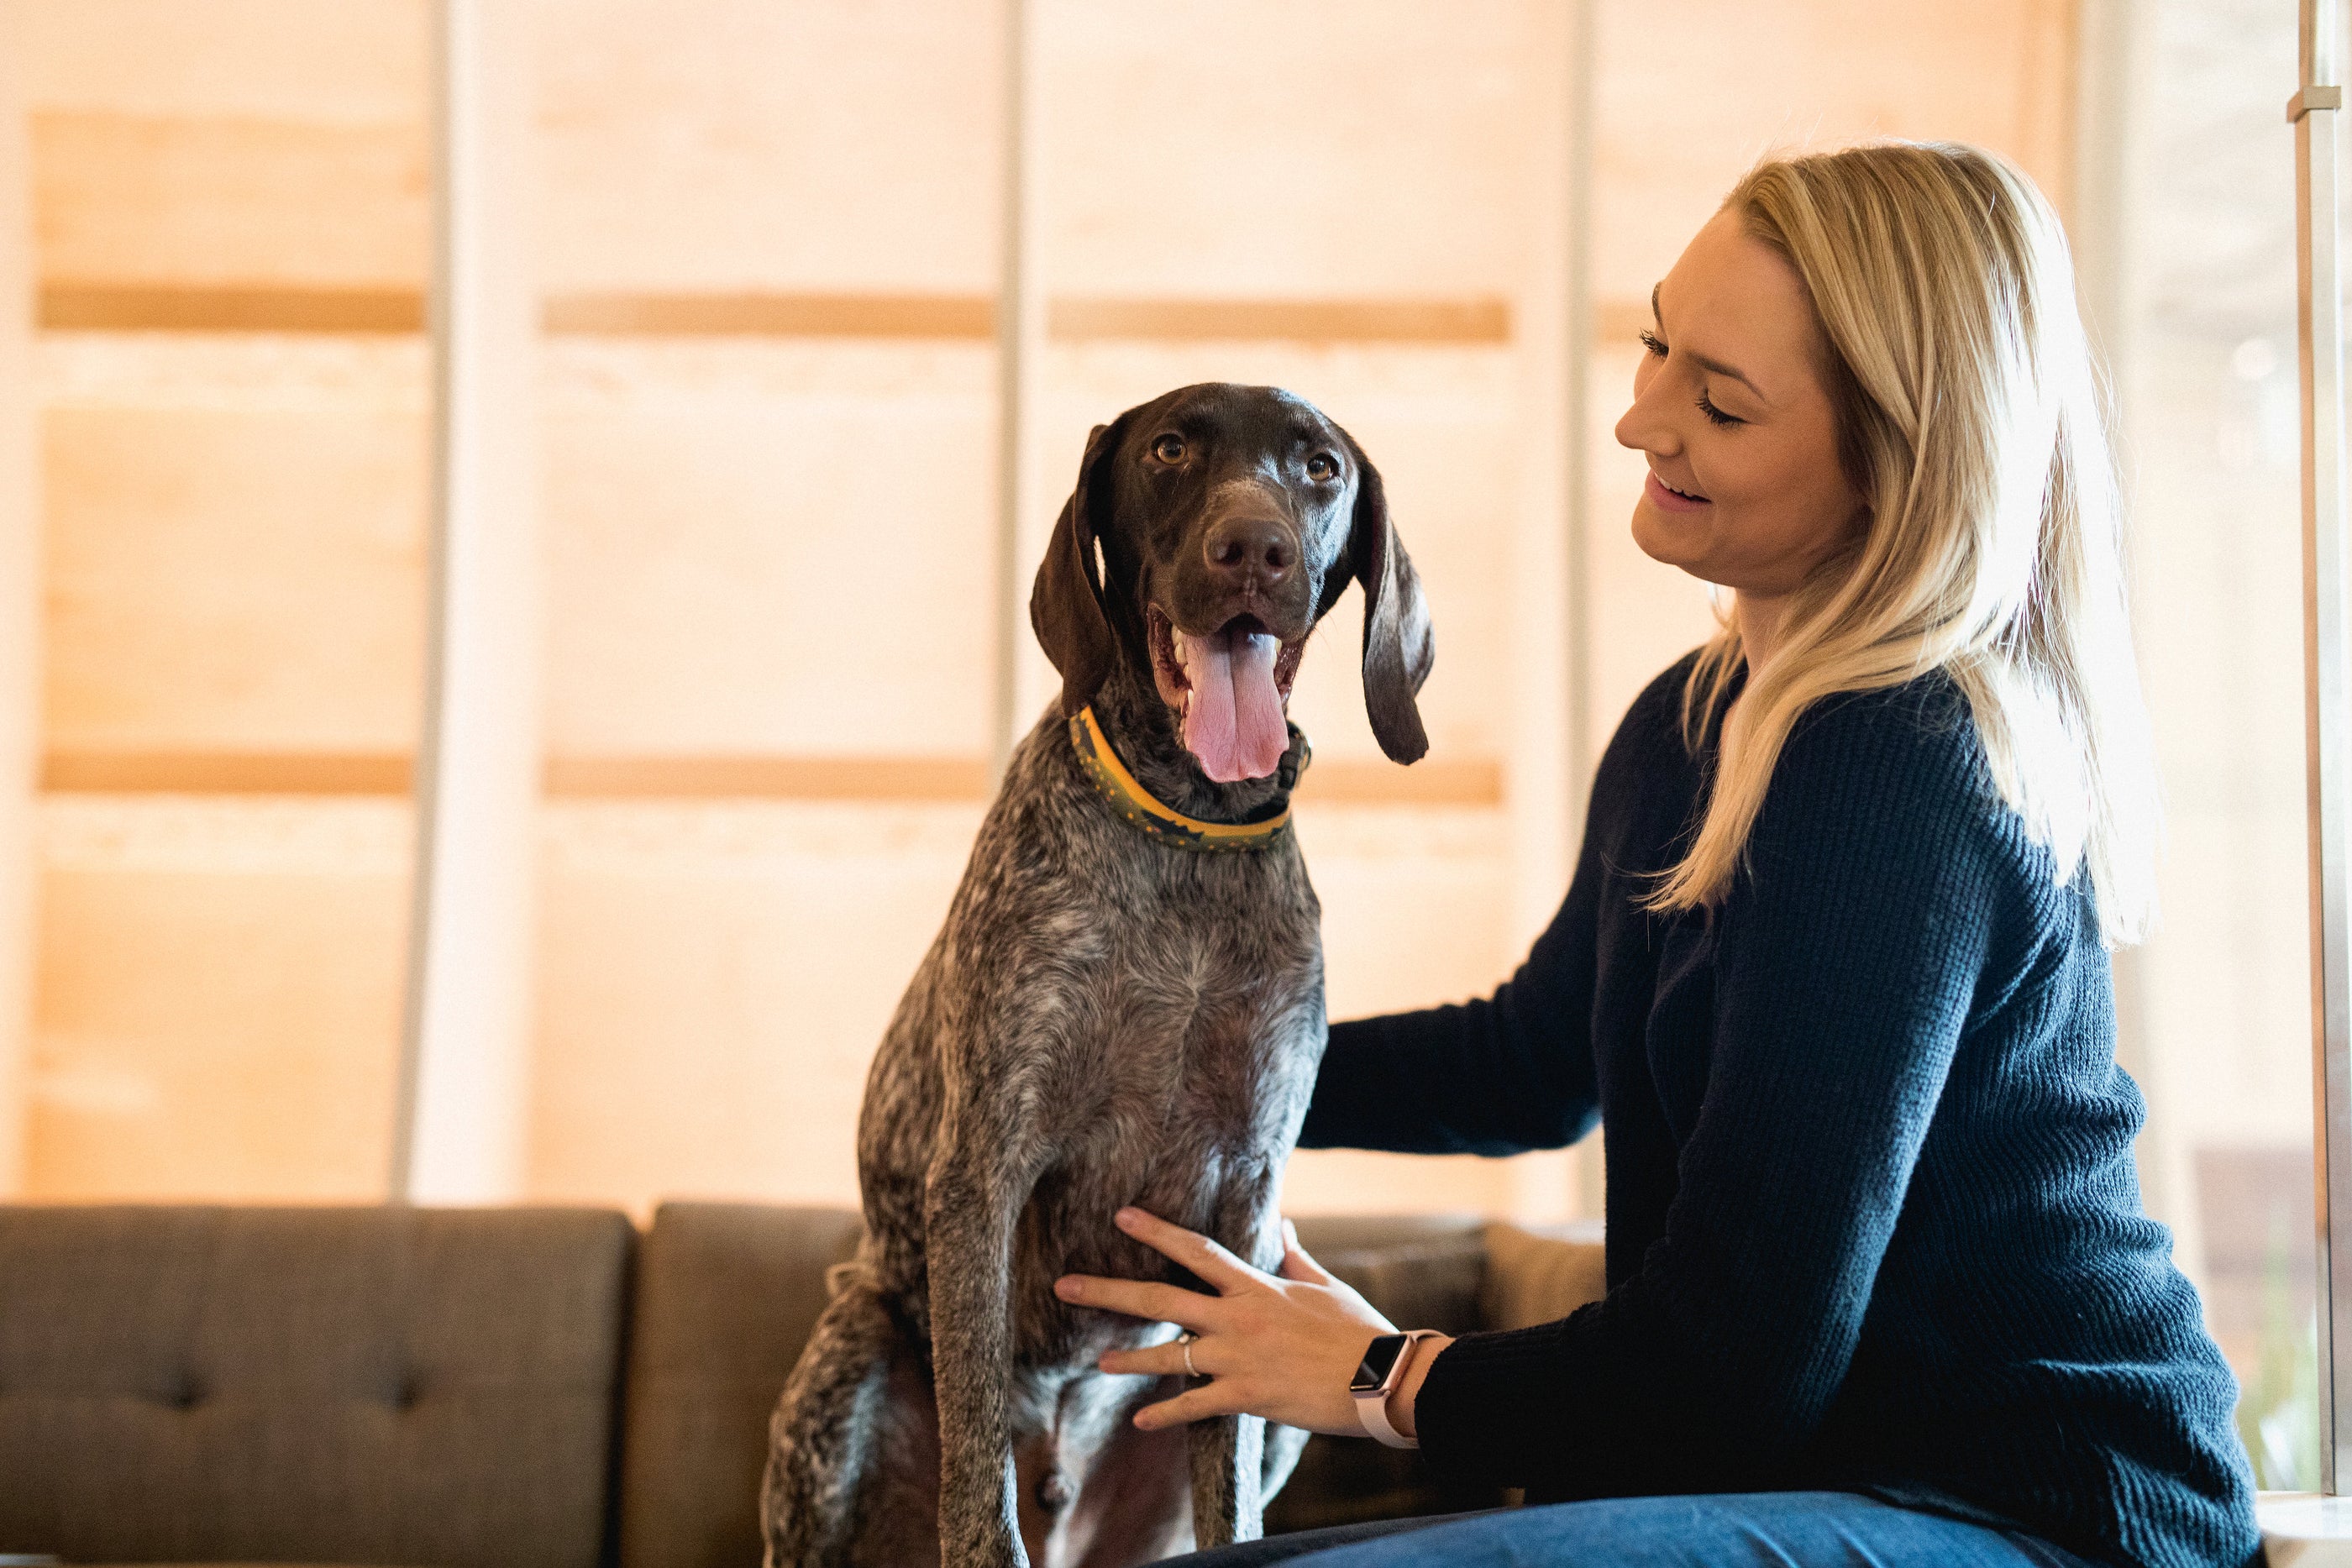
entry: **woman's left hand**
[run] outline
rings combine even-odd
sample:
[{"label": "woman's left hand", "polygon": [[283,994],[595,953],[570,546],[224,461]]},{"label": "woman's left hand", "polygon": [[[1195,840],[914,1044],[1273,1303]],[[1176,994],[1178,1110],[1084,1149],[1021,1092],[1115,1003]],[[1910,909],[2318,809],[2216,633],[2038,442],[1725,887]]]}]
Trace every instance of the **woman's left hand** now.
[{"label": "woman's left hand", "polygon": [[[1361,1431],[1348,1385],[1371,1340],[1395,1329],[1353,1290],[1327,1272],[1298,1246],[1294,1228],[1284,1221],[1285,1256],[1278,1275],[1269,1275],[1245,1263],[1215,1241],[1130,1207],[1114,1217],[1121,1230],[1191,1270],[1218,1292],[1213,1296],[1162,1283],[1071,1275],[1057,1280],[1055,1291],[1065,1301],[1177,1324],[1198,1336],[1190,1343],[1192,1368],[1208,1381],[1138,1412],[1134,1423],[1148,1431],[1225,1414],[1246,1413],[1307,1430],[1353,1435]],[[1111,1374],[1184,1375],[1185,1345],[1174,1342],[1105,1354],[1099,1367]]]}]

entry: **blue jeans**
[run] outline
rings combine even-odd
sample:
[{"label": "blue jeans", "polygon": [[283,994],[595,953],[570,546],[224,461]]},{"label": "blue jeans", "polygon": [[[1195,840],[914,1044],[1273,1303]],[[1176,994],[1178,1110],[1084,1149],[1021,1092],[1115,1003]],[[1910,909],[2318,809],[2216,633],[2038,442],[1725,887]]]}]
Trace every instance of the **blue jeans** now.
[{"label": "blue jeans", "polygon": [[1280,1536],[1171,1560],[1167,1568],[1247,1568],[1280,1561],[1300,1568],[2084,1568],[2084,1560],[2029,1535],[1889,1505],[1861,1495],[1837,1492],[1790,1492],[1605,1500],[1428,1519],[1390,1521]]}]

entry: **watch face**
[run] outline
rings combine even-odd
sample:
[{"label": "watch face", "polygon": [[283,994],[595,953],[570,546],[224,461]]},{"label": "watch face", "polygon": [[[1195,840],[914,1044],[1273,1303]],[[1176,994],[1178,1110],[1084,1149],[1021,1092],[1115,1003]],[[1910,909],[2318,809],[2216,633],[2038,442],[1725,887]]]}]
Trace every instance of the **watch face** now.
[{"label": "watch face", "polygon": [[1351,1393],[1371,1394],[1381,1390],[1394,1366],[1406,1341],[1406,1336],[1401,1333],[1378,1336],[1370,1343],[1349,1385]]}]

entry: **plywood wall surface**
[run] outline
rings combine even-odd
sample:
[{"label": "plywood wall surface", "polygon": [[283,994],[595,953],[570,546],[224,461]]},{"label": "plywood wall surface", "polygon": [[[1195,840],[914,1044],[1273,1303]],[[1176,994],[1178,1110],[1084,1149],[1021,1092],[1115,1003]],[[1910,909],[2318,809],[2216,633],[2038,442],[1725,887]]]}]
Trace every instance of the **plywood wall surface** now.
[{"label": "plywood wall surface", "polygon": [[1527,266],[1531,208],[1526,143],[1535,102],[1565,75],[1566,62],[1530,51],[1540,9],[1524,0],[1475,0],[1435,7],[1411,0],[1319,0],[1270,6],[1237,0],[1181,0],[1141,14],[1074,0],[1040,5],[1038,81],[1047,126],[1041,194],[1048,287],[1085,293],[1335,298],[1497,293],[1515,287]]},{"label": "plywood wall surface", "polygon": [[709,340],[558,342],[551,350],[545,405],[546,489],[551,549],[550,745],[559,753],[983,756],[987,750],[994,609],[992,599],[993,412],[992,357],[981,345]]},{"label": "plywood wall surface", "polygon": [[422,354],[413,345],[51,337],[44,350],[47,613],[47,745],[59,751],[406,751],[415,744],[423,675],[425,441]]},{"label": "plywood wall surface", "polygon": [[884,4],[779,5],[761,0],[699,0],[688,8],[648,0],[572,0],[544,8],[542,252],[549,291],[791,289],[862,293],[994,291],[998,238],[998,7],[992,0],[885,0]]},{"label": "plywood wall surface", "polygon": [[1834,145],[1861,137],[1891,136],[1977,142],[2014,157],[2064,209],[2073,160],[2073,5],[2061,0],[1998,0],[1945,7],[1886,6],[1858,0],[1762,0],[1732,7],[1704,0],[1602,0],[1600,9],[1599,137],[1594,229],[1597,290],[1603,300],[1639,301],[1749,163],[1770,152]]},{"label": "plywood wall surface", "polygon": [[381,1196],[387,1166],[403,930],[406,917],[408,810],[399,802],[120,800],[53,795],[41,815],[41,936],[28,1120],[29,1193],[36,1197],[367,1200]]}]

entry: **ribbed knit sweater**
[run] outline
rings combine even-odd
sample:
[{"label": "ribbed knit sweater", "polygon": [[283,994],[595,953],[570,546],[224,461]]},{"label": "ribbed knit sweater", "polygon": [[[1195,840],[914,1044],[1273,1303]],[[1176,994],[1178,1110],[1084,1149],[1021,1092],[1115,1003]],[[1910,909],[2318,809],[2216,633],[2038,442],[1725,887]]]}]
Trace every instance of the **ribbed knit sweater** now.
[{"label": "ribbed knit sweater", "polygon": [[1687,747],[1679,719],[1687,658],[1652,685],[1622,721],[1596,775],[1580,864],[1563,906],[1520,970],[1489,999],[1333,1026],[1302,1144],[1495,1155],[1572,1143],[1599,1117],[1606,1129],[1607,1296],[1559,1323],[1460,1338],[1433,1360],[1415,1406],[1426,1458],[1444,1473],[1528,1490],[1529,1499],[1834,1489],[2027,1530],[2087,1558],[2134,1564],[2242,1564],[2258,1550],[2248,1465],[2231,1422],[2236,1389],[2160,1227],[2144,1215],[2130,1153],[2144,1102],[2115,1059],[2113,983],[2086,874],[2058,885],[2052,857],[1998,796],[1963,696],[1945,675],[1816,705],[1783,747],[1735,884],[1713,912],[1653,916],[1639,904],[1689,843],[1711,775],[1715,737]]}]

